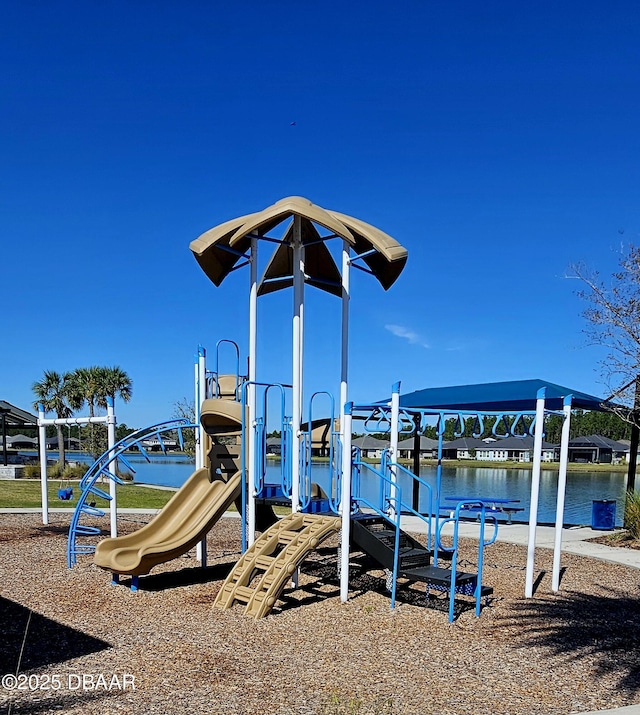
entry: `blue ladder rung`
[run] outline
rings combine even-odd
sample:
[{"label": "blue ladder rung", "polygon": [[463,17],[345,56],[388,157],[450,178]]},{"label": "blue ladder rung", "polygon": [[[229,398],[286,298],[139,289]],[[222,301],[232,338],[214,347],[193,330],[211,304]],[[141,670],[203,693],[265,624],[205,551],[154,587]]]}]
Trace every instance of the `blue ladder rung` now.
[{"label": "blue ladder rung", "polygon": [[77,545],[71,553],[75,555],[78,554],[91,553],[95,552],[95,545]]},{"label": "blue ladder rung", "polygon": [[82,525],[77,525],[75,530],[76,534],[87,535],[98,535],[101,533],[101,529],[92,526]]},{"label": "blue ladder rung", "polygon": [[130,470],[135,475],[136,471],[132,466],[130,462],[122,455],[119,455],[118,458],[125,466],[128,470]]},{"label": "blue ladder rung", "polygon": [[105,511],[102,510],[96,507],[93,507],[89,505],[83,504],[81,508],[81,512],[92,516],[101,517],[105,516]]},{"label": "blue ladder rung", "polygon": [[93,485],[86,489],[86,491],[104,499],[111,501],[112,498],[110,494],[99,488]]}]

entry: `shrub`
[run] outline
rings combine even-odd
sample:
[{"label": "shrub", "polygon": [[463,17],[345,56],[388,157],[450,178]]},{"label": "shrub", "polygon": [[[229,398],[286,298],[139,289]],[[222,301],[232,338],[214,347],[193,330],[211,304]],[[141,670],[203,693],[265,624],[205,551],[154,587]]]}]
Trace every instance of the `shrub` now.
[{"label": "shrub", "polygon": [[640,493],[631,490],[627,492],[625,504],[624,519],[624,525],[631,537],[637,540],[640,540]]},{"label": "shrub", "polygon": [[53,479],[58,479],[62,478],[63,469],[59,462],[53,463],[55,464],[47,466],[47,474],[48,478]]},{"label": "shrub", "polygon": [[23,471],[23,477],[29,479],[39,479],[41,475],[40,472],[40,464],[29,464],[24,466]]},{"label": "shrub", "polygon": [[64,469],[61,475],[63,479],[80,480],[84,475],[88,469],[88,465],[81,463],[73,465],[67,464]]}]

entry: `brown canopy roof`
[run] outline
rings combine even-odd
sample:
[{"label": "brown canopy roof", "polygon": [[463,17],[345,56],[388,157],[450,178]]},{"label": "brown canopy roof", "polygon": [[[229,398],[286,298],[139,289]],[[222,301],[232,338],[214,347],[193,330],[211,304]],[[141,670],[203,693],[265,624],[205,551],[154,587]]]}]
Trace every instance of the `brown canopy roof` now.
[{"label": "brown canopy roof", "polygon": [[28,426],[37,426],[37,418],[36,416],[17,407],[3,400],[0,400],[0,411],[4,412],[6,425],[11,427],[15,426],[19,427]]},{"label": "brown canopy roof", "polygon": [[[301,218],[302,243],[307,247],[305,254],[305,270],[307,283],[340,296],[340,274],[331,255],[323,241],[334,236],[346,240],[357,255],[373,251],[362,259],[386,291],[402,272],[407,259],[407,251],[386,233],[358,219],[320,207],[301,197],[287,197],[261,211],[231,220],[209,230],[191,243],[190,247],[202,269],[215,285],[219,286],[250,247],[250,234],[264,236],[277,225],[296,216]],[[268,265],[260,287],[261,294],[291,286],[292,247],[293,233],[291,224],[281,239],[281,243]],[[331,232],[330,236],[320,236],[316,224]]]}]

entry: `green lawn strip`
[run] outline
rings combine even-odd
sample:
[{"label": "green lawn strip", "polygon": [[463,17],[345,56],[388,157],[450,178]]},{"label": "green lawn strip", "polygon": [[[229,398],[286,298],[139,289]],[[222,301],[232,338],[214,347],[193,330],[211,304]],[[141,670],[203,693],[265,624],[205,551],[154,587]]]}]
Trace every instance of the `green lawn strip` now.
[{"label": "green lawn strip", "polygon": [[[129,484],[117,485],[116,499],[119,508],[161,509],[175,493],[175,491]],[[0,480],[0,508],[41,508],[41,488],[39,480]],[[64,483],[64,486],[72,486],[75,492],[71,501],[58,500],[58,489],[61,484],[57,480],[48,482],[49,508],[75,508],[79,491],[78,484],[74,482]],[[103,509],[108,509],[108,503],[105,499],[95,498],[96,506]],[[290,508],[275,506],[274,511],[281,516],[290,513]],[[99,484],[98,488],[108,492],[109,484]],[[237,511],[233,503],[228,510],[233,512]]]},{"label": "green lawn strip", "polygon": [[[0,480],[0,508],[39,508],[41,504],[41,486],[39,480]],[[158,509],[163,507],[175,493],[173,490],[164,490],[145,487],[130,484],[118,485],[116,495],[118,508],[137,508]],[[71,486],[74,490],[73,498],[67,501],[58,499],[58,489],[61,484],[57,481],[49,481],[48,486],[49,507],[53,508],[58,507],[74,508],[79,494],[79,488],[76,482],[65,483],[64,486]],[[105,508],[109,505],[105,499],[96,498],[96,507]],[[109,484],[99,484],[98,488],[108,492]]]}]

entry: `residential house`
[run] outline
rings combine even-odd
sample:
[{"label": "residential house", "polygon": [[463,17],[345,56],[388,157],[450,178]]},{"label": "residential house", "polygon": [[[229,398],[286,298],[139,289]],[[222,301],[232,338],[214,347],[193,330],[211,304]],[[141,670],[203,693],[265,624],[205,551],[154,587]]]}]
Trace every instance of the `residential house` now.
[{"label": "residential house", "polygon": [[443,459],[475,459],[477,451],[486,445],[483,440],[471,437],[461,437],[443,444]]},{"label": "residential house", "polygon": [[371,435],[364,435],[352,440],[352,446],[357,447],[361,450],[361,456],[374,459],[380,459],[384,450],[389,448],[390,444],[390,440],[383,440],[376,438]]},{"label": "residential house", "polygon": [[[528,462],[532,461],[534,438],[528,435],[523,437],[517,437],[511,436],[484,443],[482,447],[476,448],[476,459],[482,461],[507,461]],[[554,445],[543,441],[542,448],[542,461],[550,462],[555,460],[557,447]]]},{"label": "residential house", "polygon": [[282,444],[281,437],[267,437],[266,442],[266,455],[281,456],[281,450]]},{"label": "residential house", "polygon": [[[426,459],[437,458],[438,450],[438,441],[422,435],[420,437],[420,445],[419,450],[421,459]],[[414,447],[414,437],[409,437],[398,442],[398,455],[400,459],[410,459],[413,457]]]},{"label": "residential house", "polygon": [[599,435],[590,435],[575,438],[569,441],[568,450],[568,459],[572,462],[595,463],[618,463],[625,459],[628,459],[629,450],[625,444],[610,439]]}]

